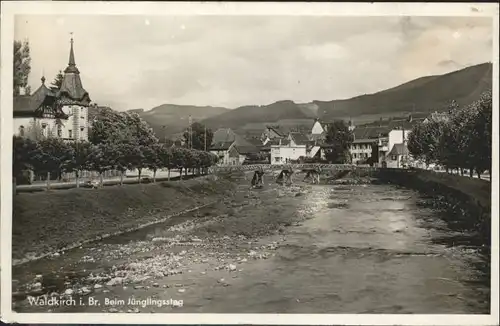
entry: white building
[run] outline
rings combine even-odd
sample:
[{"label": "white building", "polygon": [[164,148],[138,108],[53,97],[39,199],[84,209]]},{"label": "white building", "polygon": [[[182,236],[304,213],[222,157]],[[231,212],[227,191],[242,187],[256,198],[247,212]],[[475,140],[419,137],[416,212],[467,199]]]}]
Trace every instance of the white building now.
[{"label": "white building", "polygon": [[405,167],[409,162],[409,158],[410,154],[407,145],[408,138],[411,130],[396,129],[389,131],[388,135],[387,146],[389,150],[385,157],[384,156],[382,165],[389,168],[401,168]]},{"label": "white building", "polygon": [[300,133],[290,133],[287,138],[283,139],[271,140],[271,164],[284,164],[293,161],[297,160],[302,157],[308,157],[307,145],[309,140],[306,136]]},{"label": "white building", "polygon": [[42,85],[31,95],[21,95],[14,98],[14,134],[26,137],[57,137],[69,140],[88,140],[88,130],[89,126],[88,109],[91,101],[88,92],[83,88],[78,68],[76,67],[73,46],[73,39],[71,39],[71,43],[68,67],[64,71],[63,80],[59,89],[54,89],[48,88],[45,84],[45,77],[41,77]]}]

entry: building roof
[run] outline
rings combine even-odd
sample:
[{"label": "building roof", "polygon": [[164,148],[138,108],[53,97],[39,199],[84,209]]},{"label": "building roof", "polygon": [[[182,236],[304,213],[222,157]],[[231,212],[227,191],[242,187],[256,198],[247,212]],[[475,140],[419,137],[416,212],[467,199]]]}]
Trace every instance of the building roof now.
[{"label": "building roof", "polygon": [[19,95],[21,96],[16,96],[14,97],[13,106],[14,115],[16,115],[16,113],[20,114],[25,113],[34,113],[35,110],[32,107],[31,96],[29,95]]},{"label": "building roof", "polygon": [[235,147],[237,147],[239,152],[242,154],[255,153],[259,152],[259,148],[253,144],[249,141],[238,135],[236,135],[234,143],[235,143]]},{"label": "building roof", "polygon": [[291,132],[290,135],[293,139],[296,144],[299,145],[304,145],[308,144],[310,140],[308,136],[306,134],[298,132]]},{"label": "building roof", "polygon": [[263,145],[263,144],[260,138],[252,137],[246,137],[245,140],[254,146],[259,147]]},{"label": "building roof", "polygon": [[357,139],[372,139],[377,138],[381,135],[383,135],[388,134],[388,133],[391,129],[385,126],[367,126],[363,127],[358,127],[353,130],[354,137],[355,141]]},{"label": "building roof", "polygon": [[235,147],[240,154],[250,154],[257,153],[261,150],[255,146],[247,146],[235,145]]},{"label": "building roof", "polygon": [[63,103],[76,103],[80,105],[88,105],[90,102],[90,98],[88,93],[83,87],[80,77],[80,73],[75,63],[75,59],[73,47],[73,39],[71,39],[71,44],[68,67],[64,70],[64,74],[61,86],[59,90],[57,95]]},{"label": "building roof", "polygon": [[409,153],[408,149],[406,145],[407,144],[398,143],[396,144],[394,144],[391,150],[388,155],[404,155]]},{"label": "building roof", "polygon": [[[24,115],[33,116],[39,115],[36,112],[43,104],[52,106],[56,100],[56,94],[50,89],[44,85],[45,79],[46,78],[42,77],[42,85],[31,95],[14,96],[13,109],[14,116]],[[62,110],[60,113],[62,114]]]},{"label": "building roof", "polygon": [[406,129],[408,130],[413,129],[414,126],[419,123],[426,119],[424,118],[418,118],[416,119],[412,119],[412,121],[408,121],[407,119],[395,120],[390,121],[387,127],[389,130],[400,129]]},{"label": "building roof", "polygon": [[210,149],[211,150],[221,151],[222,150],[228,150],[234,142],[232,141],[227,141],[223,142],[218,142],[212,145]]}]

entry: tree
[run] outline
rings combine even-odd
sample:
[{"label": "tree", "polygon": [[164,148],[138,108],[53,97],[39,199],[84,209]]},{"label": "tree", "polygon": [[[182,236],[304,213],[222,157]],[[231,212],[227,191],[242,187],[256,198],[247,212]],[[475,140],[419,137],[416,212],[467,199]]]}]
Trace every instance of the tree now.
[{"label": "tree", "polygon": [[116,153],[115,157],[114,166],[120,173],[120,185],[123,185],[123,181],[125,173],[131,166],[131,161],[130,156],[133,152],[136,146],[136,143],[129,143],[126,142],[115,144],[116,148]]},{"label": "tree", "polygon": [[126,112],[122,114],[126,125],[128,129],[133,140],[140,146],[150,146],[159,143],[158,139],[155,135],[153,130],[148,123],[143,120],[137,113],[132,113]]},{"label": "tree", "polygon": [[168,170],[168,181],[170,181],[170,172],[172,168],[175,168],[173,160],[173,153],[172,155],[173,150],[172,148],[164,144],[163,143],[158,150],[158,157],[161,162],[161,166],[166,167]]},{"label": "tree", "polygon": [[187,152],[190,151],[186,149],[181,147],[173,147],[172,150],[172,156],[171,165],[179,170],[180,175],[180,179],[182,179],[182,174],[183,170],[186,166],[187,162]]},{"label": "tree", "polygon": [[33,155],[37,152],[38,144],[30,139],[16,136],[13,136],[13,151],[12,166],[14,194],[16,193],[15,190],[18,183],[18,178],[22,177],[25,170],[32,171],[33,169]]},{"label": "tree", "polygon": [[464,168],[468,168],[471,178],[475,170],[479,178],[484,171],[491,169],[492,118],[492,106],[491,91],[487,91],[481,95],[479,100],[464,108],[459,108],[456,102],[452,101],[446,113],[434,114],[429,117],[427,122],[417,125],[410,136],[408,147],[413,156],[425,159],[426,163],[438,163],[445,166],[446,170],[458,170],[463,176]]},{"label": "tree", "polygon": [[117,149],[114,144],[108,143],[103,143],[92,147],[92,151],[89,158],[89,166],[91,170],[99,173],[100,179],[100,185],[103,186],[103,174],[104,172],[112,169],[115,165],[115,159],[118,153]]},{"label": "tree", "polygon": [[428,165],[432,163],[440,163],[439,157],[442,157],[442,144],[441,139],[444,133],[445,128],[447,127],[446,122],[447,116],[440,114],[435,115],[428,116],[428,121],[423,125],[423,129],[421,135],[422,137],[420,141],[423,147],[423,150],[425,154],[425,163]]},{"label": "tree", "polygon": [[140,145],[135,145],[130,148],[129,159],[130,167],[138,170],[138,181],[140,184],[141,180],[142,170],[147,167],[147,163],[148,163],[146,155],[146,153],[148,150],[148,146]]},{"label": "tree", "polygon": [[30,47],[28,41],[20,42],[22,41],[14,41],[13,56],[13,96],[17,96],[20,95],[20,89],[25,87],[26,94],[29,95],[30,89],[27,87],[28,83],[28,78],[31,70],[31,66]]},{"label": "tree", "polygon": [[200,154],[200,163],[201,167],[203,170],[203,174],[207,174],[207,169],[211,166],[216,164],[218,160],[218,157],[214,154],[209,152],[201,151]]},{"label": "tree", "polygon": [[92,144],[97,145],[105,143],[112,143],[116,144],[118,143],[129,142],[133,140],[132,131],[127,124],[127,121],[123,114],[109,109],[103,109],[98,112],[92,124],[92,132],[89,139]]},{"label": "tree", "polygon": [[491,171],[492,151],[492,101],[491,92],[486,92],[481,95],[479,100],[471,104],[468,108],[468,114],[470,118],[468,126],[468,131],[470,139],[470,146],[471,152],[470,154],[471,164],[474,168],[479,178],[484,171],[489,170]]},{"label": "tree", "polygon": [[50,183],[51,173],[56,173],[59,178],[60,178],[62,172],[66,171],[72,160],[73,153],[71,147],[60,138],[48,138],[41,140],[38,144],[37,149],[33,155],[33,165],[36,171],[40,173],[47,173],[47,189],[50,189]]},{"label": "tree", "polygon": [[426,149],[423,140],[424,139],[425,125],[421,123],[415,126],[409,136],[407,146],[410,153],[415,159],[425,161],[427,164],[427,159],[426,155],[427,155]]},{"label": "tree", "polygon": [[76,187],[79,188],[80,184],[79,180],[80,174],[83,171],[90,169],[91,165],[91,160],[92,154],[94,149],[92,144],[86,141],[76,141],[68,144],[71,149],[71,158],[66,167],[67,172],[74,172],[76,179]]},{"label": "tree", "polygon": [[144,154],[146,162],[146,167],[151,170],[153,171],[153,183],[157,182],[156,181],[156,176],[157,170],[164,166],[163,161],[160,155],[163,148],[162,144],[156,143],[158,144],[153,144],[150,146],[145,146],[144,149]]},{"label": "tree", "polygon": [[[205,150],[205,143],[207,148],[211,145],[213,138],[213,131],[207,127],[205,131],[205,125],[198,122],[194,122],[191,126],[192,134],[192,138],[190,136],[190,132],[189,128],[185,130],[183,136],[186,142],[188,148],[196,149],[201,150]],[[192,145],[190,142],[190,139],[192,139]],[[206,139],[204,138],[206,133]]]},{"label": "tree", "polygon": [[56,90],[60,90],[64,77],[64,76],[61,70],[60,69],[58,73],[52,82],[50,88],[55,91]]},{"label": "tree", "polygon": [[349,149],[354,139],[354,137],[348,126],[346,122],[342,120],[337,120],[328,126],[325,141],[331,147],[327,149],[325,154],[328,161],[335,164],[344,164],[350,162],[350,154]]}]

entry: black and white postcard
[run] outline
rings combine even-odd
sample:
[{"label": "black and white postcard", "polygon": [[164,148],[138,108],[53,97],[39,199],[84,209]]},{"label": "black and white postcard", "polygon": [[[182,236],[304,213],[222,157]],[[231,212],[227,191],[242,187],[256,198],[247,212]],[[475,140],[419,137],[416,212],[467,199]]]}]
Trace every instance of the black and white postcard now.
[{"label": "black and white postcard", "polygon": [[321,325],[498,325],[498,137],[498,4],[450,3],[380,3],[90,2],[2,2],[1,37],[1,321],[21,323],[81,323]]}]

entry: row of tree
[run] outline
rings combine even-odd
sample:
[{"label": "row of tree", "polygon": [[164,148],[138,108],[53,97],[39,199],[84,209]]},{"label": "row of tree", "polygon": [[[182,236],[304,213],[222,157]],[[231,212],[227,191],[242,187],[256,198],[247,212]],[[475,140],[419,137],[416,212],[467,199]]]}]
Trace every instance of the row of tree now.
[{"label": "row of tree", "polygon": [[479,178],[486,170],[491,172],[492,156],[492,95],[489,91],[482,94],[479,100],[466,107],[458,107],[457,102],[452,102],[447,112],[431,115],[426,121],[415,126],[408,140],[408,149],[414,158],[423,161],[426,165],[437,164],[442,166],[448,171],[459,171],[463,176],[466,168],[472,178],[474,170]]},{"label": "row of tree", "polygon": [[217,163],[218,157],[208,152],[199,150],[179,147],[172,147],[160,143],[147,123],[134,113],[117,112],[110,109],[101,109],[92,122],[92,127],[89,133],[89,141],[68,142],[56,137],[37,138],[27,137],[14,137],[13,150],[13,173],[16,178],[22,175],[23,171],[30,170],[34,171],[38,174],[47,174],[47,180],[55,173],[59,177],[62,173],[69,172],[75,173],[77,185],[79,184],[78,178],[82,171],[94,171],[98,173],[102,182],[104,172],[112,170],[121,171],[121,184],[126,170],[138,169],[139,175],[139,183],[143,169],[149,169],[153,171],[153,182],[156,177],[157,170],[165,168],[169,169],[179,169],[182,177],[183,169],[196,169],[198,173],[206,172],[207,168]]},{"label": "row of tree", "polygon": [[153,183],[155,180],[157,171],[163,168],[180,170],[181,176],[184,169],[196,170],[200,173],[206,173],[208,167],[217,163],[217,156],[205,151],[195,150],[179,147],[169,147],[162,144],[154,144],[150,146],[139,146],[130,143],[116,144],[103,144],[95,145],[89,142],[82,141],[72,142],[66,142],[59,138],[51,137],[37,141],[22,137],[14,137],[13,150],[13,173],[16,178],[20,177],[25,170],[31,170],[39,174],[47,174],[47,182],[55,173],[59,178],[64,173],[75,173],[77,188],[79,184],[79,177],[83,171],[95,171],[100,175],[102,184],[104,172],[112,170],[121,172],[121,185],[123,181],[123,177],[127,170],[137,169],[139,173],[139,183],[143,169],[150,169],[153,173]]}]

